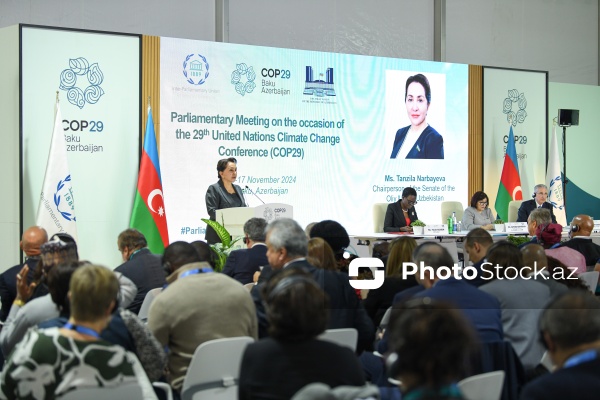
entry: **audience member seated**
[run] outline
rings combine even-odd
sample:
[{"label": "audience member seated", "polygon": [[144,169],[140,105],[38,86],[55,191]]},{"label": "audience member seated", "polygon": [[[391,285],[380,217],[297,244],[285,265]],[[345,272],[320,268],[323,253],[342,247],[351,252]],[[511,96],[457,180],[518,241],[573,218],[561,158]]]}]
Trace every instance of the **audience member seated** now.
[{"label": "audience member seated", "polygon": [[351,261],[357,257],[354,255],[343,257],[346,250],[350,243],[350,238],[345,228],[336,221],[330,220],[324,220],[314,225],[310,232],[310,237],[312,238],[319,237],[325,240],[330,245],[335,257],[339,271],[346,273],[348,272],[348,266]]},{"label": "audience member seated", "polygon": [[385,280],[380,288],[370,290],[367,297],[363,302],[365,309],[373,321],[375,326],[379,326],[382,318],[388,308],[392,306],[394,296],[398,293],[408,288],[413,287],[418,285],[414,275],[410,275],[404,280],[403,275],[404,267],[403,263],[412,261],[412,254],[417,245],[416,241],[413,238],[404,236],[394,240],[391,244],[391,248],[387,264],[385,270]]},{"label": "audience member seated", "polygon": [[570,225],[569,240],[561,244],[558,248],[565,246],[578,251],[585,256],[586,264],[591,270],[600,257],[600,246],[592,242],[591,235],[594,225],[593,219],[587,215],[577,215],[572,221]]},{"label": "audience member seated", "polygon": [[524,247],[527,243],[538,244],[538,239],[536,235],[536,231],[538,227],[544,226],[548,226],[551,222],[551,216],[550,212],[546,209],[542,208],[535,208],[529,215],[527,219],[527,226],[529,235],[533,238],[528,242],[522,244],[518,247],[520,248]]},{"label": "audience member seated", "polygon": [[489,206],[489,199],[486,193],[479,191],[474,193],[471,199],[470,206],[464,210],[462,221],[462,230],[471,230],[475,228],[481,228],[485,230],[494,230],[494,224],[495,219]]},{"label": "audience member seated", "polygon": [[107,325],[117,301],[119,290],[119,283],[114,273],[106,268],[87,264],[74,272],[70,285],[71,316],[67,324],[61,328],[37,329],[29,330],[23,339],[16,347],[2,372],[1,389],[3,398],[12,399],[37,398],[42,399],[59,397],[69,392],[88,387],[112,387],[128,383],[141,385],[144,392],[144,398],[156,398],[151,385],[136,356],[120,346],[111,344],[100,338],[100,333]]},{"label": "audience member seated", "polygon": [[[130,351],[137,356],[148,377],[152,381],[158,381],[163,375],[167,357],[164,350],[145,325],[135,314],[117,306],[113,312],[107,327],[101,332],[100,337],[110,343],[122,346],[125,350]],[[60,313],[59,317],[38,324],[39,328],[63,327],[68,321],[71,316],[71,309],[68,294],[71,277],[79,267],[90,264],[82,261],[60,264],[51,269],[48,275],[48,286],[51,298],[56,305]]]},{"label": "audience member seated", "polygon": [[265,229],[267,224],[266,220],[259,218],[250,218],[244,225],[244,242],[247,248],[233,251],[228,255],[223,271],[223,273],[244,284],[253,282],[253,277],[254,273],[260,270],[260,267],[267,265],[268,261],[266,254],[267,248],[265,242]]},{"label": "audience member seated", "polygon": [[169,284],[154,300],[149,310],[148,327],[161,344],[169,347],[168,364],[168,379],[172,387],[177,391],[181,390],[188,366],[195,349],[201,344],[212,339],[243,336],[257,337],[256,313],[249,292],[238,282],[222,273],[214,273],[207,262],[199,262],[200,256],[191,244],[181,241],[172,243],[164,250],[163,265],[170,275],[166,278]]},{"label": "audience member seated", "polygon": [[[281,218],[272,221],[267,227],[266,232],[267,256],[270,265],[264,268],[257,286],[251,291],[254,301],[259,322],[259,337],[267,336],[268,324],[263,303],[259,293],[261,287],[275,270],[291,268],[298,268],[309,272],[329,297],[330,310],[330,316],[327,329],[342,328],[355,328],[358,332],[357,352],[372,349],[375,329],[362,304],[351,286],[347,275],[339,272],[315,268],[306,260],[308,240],[302,228],[293,219]],[[312,235],[319,225],[318,223],[311,232]]]},{"label": "audience member seated", "polygon": [[401,199],[388,205],[385,216],[383,228],[385,232],[412,232],[411,223],[418,219],[418,217],[414,206],[417,204],[417,194],[415,189],[411,187],[405,187],[403,190]]},{"label": "audience member seated", "polygon": [[319,237],[308,239],[308,246],[307,261],[316,268],[334,271],[337,271],[337,263],[333,251],[327,242],[323,239]]},{"label": "audience member seated", "polygon": [[534,187],[533,199],[524,201],[522,202],[518,211],[517,222],[527,222],[531,212],[537,209],[545,209],[550,213],[551,223],[557,223],[556,217],[554,216],[553,211],[554,206],[551,203],[547,202],[548,193],[548,189],[546,185],[542,184],[539,184]]},{"label": "audience member seated", "polygon": [[522,255],[518,247],[507,241],[501,241],[493,244],[489,249],[486,258],[491,265],[486,265],[485,269],[490,271],[489,275],[493,276],[493,280],[486,284],[479,287],[479,289],[496,297],[500,302],[502,313],[502,322],[505,340],[510,342],[526,370],[535,368],[539,363],[544,353],[544,349],[539,340],[539,334],[537,328],[537,323],[542,310],[550,299],[550,291],[547,286],[534,280],[524,278],[520,275],[526,275],[522,271],[524,267]]},{"label": "audience member seated", "polygon": [[466,376],[468,361],[476,348],[474,344],[477,340],[472,328],[461,313],[450,304],[444,304],[428,297],[423,297],[395,306],[389,327],[390,335],[390,352],[387,356],[386,362],[390,376],[400,381],[400,387],[403,393],[402,399],[421,400],[429,399],[454,400],[464,398],[457,385],[458,381]]},{"label": "audience member seated", "polygon": [[588,400],[597,399],[600,392],[600,358],[599,354],[600,344],[600,303],[594,296],[585,291],[569,291],[549,304],[543,312],[539,325],[544,344],[547,348],[550,357],[557,369],[553,373],[544,375],[534,380],[524,387],[521,396],[521,400],[562,400],[567,399]]},{"label": "audience member seated", "polygon": [[[556,280],[550,273],[548,266],[548,258],[542,246],[538,244],[528,244],[520,249],[523,259],[523,265],[530,268],[530,270],[524,270],[524,275],[529,277],[534,280],[547,286],[550,292],[551,297],[555,297],[567,291],[568,287],[563,283]],[[568,279],[568,275],[564,278]]]},{"label": "audience member seated", "polygon": [[119,234],[117,244],[122,256],[123,263],[114,270],[122,274],[133,282],[137,288],[137,294],[127,309],[137,315],[147,294],[151,289],[163,287],[166,282],[160,256],[152,254],[147,247],[147,242],[145,237],[140,231],[131,228],[125,230]]},{"label": "audience member seated", "polygon": [[481,228],[475,228],[470,230],[465,239],[464,244],[464,250],[468,255],[471,262],[474,264],[471,266],[477,270],[477,276],[473,279],[467,279],[466,281],[474,286],[478,287],[488,282],[482,278],[482,265],[485,260],[485,257],[489,248],[493,243],[492,236],[485,230]]},{"label": "audience member seated", "polygon": [[571,268],[576,270],[578,274],[586,272],[586,261],[584,256],[579,252],[566,246],[558,247],[560,245],[562,236],[562,226],[558,224],[549,224],[545,226],[541,225],[536,227],[536,234],[537,242],[544,247],[546,254],[559,260],[564,264]]},{"label": "audience member seated", "polygon": [[269,337],[249,345],[245,350],[241,364],[239,382],[239,399],[289,399],[306,385],[315,382],[321,382],[333,387],[344,385],[360,386],[366,383],[356,356],[351,350],[327,341],[318,340],[317,336],[325,330],[328,322],[328,298],[315,281],[312,275],[297,268],[287,268],[274,274],[262,288],[261,296],[265,302],[269,324]]},{"label": "audience member seated", "polygon": [[[58,317],[59,313],[49,294],[35,299],[25,304],[23,300],[31,296],[33,284],[27,284],[25,275],[19,274],[17,278],[17,297],[12,307],[8,317],[0,333],[0,345],[3,354],[7,356],[26,333],[27,329],[47,320]],[[41,256],[41,262],[38,267],[42,274],[38,282],[47,288],[45,281],[47,275],[53,267],[61,263],[78,261],[77,245],[71,236],[63,233],[55,235],[40,248]],[[120,284],[119,299],[120,304],[131,302],[136,293],[135,285],[125,277],[120,277],[115,273]],[[124,303],[123,298],[128,298]]]},{"label": "audience member seated", "polygon": [[[26,254],[26,259],[24,263],[13,266],[0,274],[0,296],[1,300],[0,317],[0,321],[4,322],[17,295],[17,275],[27,276],[25,282],[33,282],[33,277],[34,271],[40,259],[40,249],[41,245],[47,242],[48,238],[45,228],[34,226],[25,230],[20,241],[20,249]],[[47,293],[41,293],[37,296],[35,292],[30,299],[43,295]]]},{"label": "audience member seated", "polygon": [[477,331],[482,342],[493,342],[503,340],[503,332],[500,307],[499,301],[493,296],[480,290],[462,279],[457,279],[452,276],[442,280],[440,270],[453,267],[454,262],[452,257],[444,247],[434,242],[425,242],[416,248],[413,255],[414,262],[419,266],[422,261],[424,266],[432,268],[422,271],[422,275],[417,278],[426,289],[416,294],[415,297],[428,297],[453,304],[456,308],[461,310]]}]

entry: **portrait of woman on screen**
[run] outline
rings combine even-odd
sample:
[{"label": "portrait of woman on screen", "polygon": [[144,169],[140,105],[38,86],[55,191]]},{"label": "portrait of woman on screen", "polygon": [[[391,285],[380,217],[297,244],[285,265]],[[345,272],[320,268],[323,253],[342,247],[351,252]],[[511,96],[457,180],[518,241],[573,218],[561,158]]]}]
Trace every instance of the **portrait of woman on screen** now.
[{"label": "portrait of woman on screen", "polygon": [[431,103],[431,88],[428,79],[422,74],[417,74],[407,78],[405,89],[405,103],[407,114],[411,124],[398,130],[396,134],[390,159],[444,159],[443,137],[433,128],[427,122],[427,113]]}]

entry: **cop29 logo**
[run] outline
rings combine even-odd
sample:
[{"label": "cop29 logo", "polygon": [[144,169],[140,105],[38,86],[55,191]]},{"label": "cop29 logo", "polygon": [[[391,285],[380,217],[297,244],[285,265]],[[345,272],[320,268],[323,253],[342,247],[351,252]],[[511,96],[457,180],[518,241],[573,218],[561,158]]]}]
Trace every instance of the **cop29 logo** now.
[{"label": "cop29 logo", "polygon": [[193,85],[201,85],[205,82],[209,75],[209,65],[206,58],[200,54],[192,54],[187,55],[187,56],[183,63],[183,74],[187,81],[189,83]]},{"label": "cop29 logo", "polygon": [[252,66],[248,67],[245,63],[241,63],[236,65],[236,69],[232,73],[231,78],[231,82],[234,86],[237,93],[243,96],[247,93],[251,93],[255,89],[256,85],[254,81],[256,77],[256,73],[254,71]]},{"label": "cop29 logo", "polygon": [[87,104],[96,104],[105,92],[100,86],[104,80],[104,76],[102,71],[97,63],[90,64],[86,58],[80,57],[69,60],[69,67],[61,72],[59,89],[67,92],[67,100],[72,104],[82,109]]}]

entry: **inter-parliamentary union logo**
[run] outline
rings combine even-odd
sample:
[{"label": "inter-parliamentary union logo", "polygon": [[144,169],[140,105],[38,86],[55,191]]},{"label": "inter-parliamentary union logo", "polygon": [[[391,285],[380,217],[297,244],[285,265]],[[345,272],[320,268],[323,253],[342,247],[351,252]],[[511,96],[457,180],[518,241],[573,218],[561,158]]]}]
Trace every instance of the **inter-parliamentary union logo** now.
[{"label": "inter-parliamentary union logo", "polygon": [[241,63],[236,65],[236,69],[232,73],[231,78],[231,82],[234,86],[237,93],[243,96],[247,93],[252,93],[256,86],[255,82],[256,74],[252,66],[248,67],[246,63]]},{"label": "inter-parliamentary union logo", "polygon": [[60,83],[59,88],[64,91],[67,91],[67,100],[72,104],[82,109],[86,103],[92,104],[96,104],[105,92],[101,87],[104,77],[103,73],[97,63],[90,64],[86,58],[80,57],[69,60],[69,67],[61,72],[60,77]]},{"label": "inter-parliamentary union logo", "polygon": [[183,63],[183,74],[187,81],[189,83],[193,85],[200,85],[204,84],[209,75],[209,65],[206,58],[200,54],[196,54],[192,53],[187,56]]}]

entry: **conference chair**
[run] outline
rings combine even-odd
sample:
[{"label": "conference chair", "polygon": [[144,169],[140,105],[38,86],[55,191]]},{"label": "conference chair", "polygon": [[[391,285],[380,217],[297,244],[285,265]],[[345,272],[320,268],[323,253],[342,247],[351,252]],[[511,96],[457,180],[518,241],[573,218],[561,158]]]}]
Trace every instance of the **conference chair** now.
[{"label": "conference chair", "polygon": [[588,286],[589,290],[593,293],[595,293],[597,285],[598,285],[598,280],[600,275],[600,271],[588,271],[590,272],[586,272],[579,274],[579,278]]},{"label": "conference chair", "polygon": [[380,233],[384,232],[384,228],[383,230],[385,216],[387,209],[389,203],[374,203],[372,210],[373,224],[373,228],[375,233]]},{"label": "conference chair", "polygon": [[333,342],[341,346],[349,347],[352,351],[356,351],[358,336],[358,331],[354,328],[342,328],[338,329],[328,329],[322,334],[317,339]]},{"label": "conference chair", "polygon": [[462,203],[458,201],[442,201],[441,204],[441,222],[445,224],[448,218],[454,211],[456,214],[457,221],[462,221],[464,210]]},{"label": "conference chair", "polygon": [[162,288],[154,288],[156,289],[151,289],[146,295],[138,313],[138,317],[144,322],[147,322],[149,310],[151,304],[155,298],[162,290]]},{"label": "conference chair", "polygon": [[508,207],[508,220],[504,222],[517,222],[518,215],[518,211],[520,207],[523,200],[513,200],[515,201],[510,201]]},{"label": "conference chair", "polygon": [[466,400],[500,400],[504,382],[505,372],[501,370],[472,376],[458,382],[458,385],[462,393]]},{"label": "conference chair", "polygon": [[117,399],[138,400],[143,400],[144,398],[141,386],[136,382],[113,387],[105,387],[83,388],[71,391],[57,398],[61,400],[113,400]]},{"label": "conference chair", "polygon": [[182,400],[236,400],[238,395],[239,373],[241,361],[246,346],[254,341],[252,337],[234,337],[211,340],[203,343],[196,348],[184,380],[181,395]]}]

